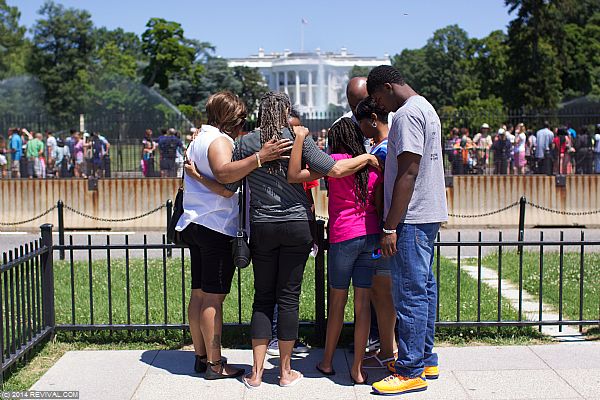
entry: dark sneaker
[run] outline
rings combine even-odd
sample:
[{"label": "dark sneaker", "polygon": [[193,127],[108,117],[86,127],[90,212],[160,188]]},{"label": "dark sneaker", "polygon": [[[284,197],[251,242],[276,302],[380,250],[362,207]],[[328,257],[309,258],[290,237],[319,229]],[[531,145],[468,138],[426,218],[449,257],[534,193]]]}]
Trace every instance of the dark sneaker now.
[{"label": "dark sneaker", "polygon": [[[240,377],[244,374],[245,370],[243,369],[234,368],[234,372],[232,374],[228,375],[224,373],[227,364],[225,360],[220,360],[214,363],[210,362],[207,362],[207,367],[205,375],[205,379],[208,380],[233,379]],[[214,371],[211,367],[216,367],[216,366],[220,367],[218,371]]]},{"label": "dark sneaker", "polygon": [[272,339],[269,343],[267,349],[267,354],[271,355],[272,356],[279,356],[280,354],[279,350],[278,341],[277,339]]},{"label": "dark sneaker", "polygon": [[295,342],[293,349],[293,353],[296,354],[302,354],[309,353],[310,349],[310,347],[306,344],[301,341],[302,340],[297,339]]}]

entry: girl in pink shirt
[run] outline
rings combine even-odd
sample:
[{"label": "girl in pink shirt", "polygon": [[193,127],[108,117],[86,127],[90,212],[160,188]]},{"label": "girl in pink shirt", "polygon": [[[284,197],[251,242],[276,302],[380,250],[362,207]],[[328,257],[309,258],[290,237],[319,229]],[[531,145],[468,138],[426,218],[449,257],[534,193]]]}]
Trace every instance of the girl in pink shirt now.
[{"label": "girl in pink shirt", "polygon": [[[315,368],[325,375],[334,375],[333,358],[344,321],[344,309],[347,301],[349,285],[351,280],[354,287],[355,326],[354,339],[354,361],[350,372],[352,381],[359,385],[367,382],[367,375],[362,366],[370,325],[370,299],[369,295],[373,274],[378,257],[380,230],[380,214],[383,203],[383,178],[381,172],[371,167],[366,167],[349,176],[342,178],[328,178],[329,198],[329,236],[330,248],[328,254],[328,281],[330,289],[329,311],[326,341],[323,359]],[[365,153],[363,135],[357,125],[349,118],[343,118],[331,127],[328,136],[328,141],[331,157],[337,161],[352,158]]]}]

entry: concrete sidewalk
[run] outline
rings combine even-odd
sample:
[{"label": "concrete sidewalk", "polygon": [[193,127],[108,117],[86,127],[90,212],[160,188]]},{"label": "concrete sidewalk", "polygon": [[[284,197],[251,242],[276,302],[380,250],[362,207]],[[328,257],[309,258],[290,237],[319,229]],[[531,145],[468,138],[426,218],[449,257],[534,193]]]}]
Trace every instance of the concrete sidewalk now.
[{"label": "concrete sidewalk", "polygon": [[[329,400],[382,398],[371,394],[370,386],[351,386],[348,367],[353,355],[340,350],[336,353],[334,365],[337,373],[334,377],[323,377],[313,368],[322,355],[322,349],[313,349],[309,355],[293,360],[293,367],[303,372],[306,378],[290,389],[278,387],[278,358],[268,357],[265,367],[267,369],[263,385],[258,390],[247,390],[240,381],[226,380],[209,382],[193,372],[193,353],[188,351],[73,351],[65,354],[31,389],[36,390],[79,390],[81,400],[104,399],[199,399],[204,400],[221,399],[225,400],[254,399],[318,399]],[[510,346],[498,347],[484,346],[439,348],[441,375],[437,381],[430,381],[428,391],[402,396],[406,399],[600,399],[600,342],[585,342],[534,346]],[[251,350],[225,350],[231,364],[241,365],[249,371],[252,363]],[[369,382],[387,376],[383,370],[370,370]]]}]

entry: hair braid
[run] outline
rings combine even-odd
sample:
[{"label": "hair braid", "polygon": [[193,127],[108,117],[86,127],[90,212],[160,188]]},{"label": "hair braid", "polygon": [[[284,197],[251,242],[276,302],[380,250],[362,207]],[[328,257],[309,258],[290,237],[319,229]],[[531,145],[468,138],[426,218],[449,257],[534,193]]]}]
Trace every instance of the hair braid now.
[{"label": "hair braid", "polygon": [[[273,92],[271,91],[262,96],[259,107],[258,118],[258,124],[260,131],[260,138],[261,146],[273,139],[280,140],[283,132],[283,128],[288,128],[292,135],[295,136],[292,128],[289,124],[289,120],[288,116],[291,109],[291,103],[288,95],[282,92]],[[267,163],[267,169],[270,174],[283,169],[279,160]]]},{"label": "hair braid", "polygon": [[[362,133],[356,124],[349,118],[343,118],[330,128],[328,135],[328,143],[331,149],[331,153],[346,153],[354,157],[367,153],[364,146]],[[367,166],[354,174],[354,176],[357,200],[362,204],[366,204],[368,197],[368,192],[369,170]]]}]

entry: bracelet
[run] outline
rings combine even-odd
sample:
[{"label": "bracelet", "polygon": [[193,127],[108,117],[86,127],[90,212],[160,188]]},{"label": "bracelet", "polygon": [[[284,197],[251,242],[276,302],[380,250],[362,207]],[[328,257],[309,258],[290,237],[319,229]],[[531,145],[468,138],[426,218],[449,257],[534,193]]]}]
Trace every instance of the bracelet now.
[{"label": "bracelet", "polygon": [[258,168],[261,168],[262,167],[262,163],[261,162],[259,153],[258,152],[256,153],[255,154],[257,161]]},{"label": "bracelet", "polygon": [[395,229],[387,229],[383,228],[383,233],[388,234],[393,234],[397,233]]}]

